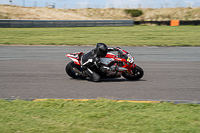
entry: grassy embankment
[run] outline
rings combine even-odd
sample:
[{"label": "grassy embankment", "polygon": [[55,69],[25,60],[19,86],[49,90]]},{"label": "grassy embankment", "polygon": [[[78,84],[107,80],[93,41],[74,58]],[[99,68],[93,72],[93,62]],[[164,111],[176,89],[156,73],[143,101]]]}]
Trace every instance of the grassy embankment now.
[{"label": "grassy embankment", "polygon": [[59,100],[35,101],[37,102],[29,101],[24,101],[20,100],[10,101],[0,100],[0,133],[13,133],[17,132],[28,133],[59,133],[63,132],[76,133],[82,133],[86,132],[95,133],[118,133],[122,132],[124,133],[128,132],[133,133],[147,133],[151,132],[156,133],[165,133],[163,132],[172,133],[198,133],[200,130],[200,116],[199,112],[200,108],[200,105],[196,104],[183,104],[161,103],[140,103],[118,102],[106,100],[90,101],[69,101]]},{"label": "grassy embankment", "polygon": [[[59,9],[35,7],[24,7],[18,6],[4,5],[0,5],[0,19],[24,19],[45,20],[96,20],[109,19],[113,20],[122,19],[133,19],[130,15],[127,15],[124,11],[124,9],[108,8],[97,9],[93,8],[78,9]],[[195,7],[197,8],[158,8],[154,9],[148,8],[141,8],[143,15],[139,16],[140,17],[135,17],[134,20],[143,21],[164,21],[173,19],[186,20],[200,20],[200,7]]]},{"label": "grassy embankment", "polygon": [[99,42],[103,42],[109,45],[113,45],[142,46],[200,46],[200,26],[181,26],[177,27],[163,26],[135,26],[131,27],[87,27],[65,28],[0,28],[0,44],[13,45],[72,45],[94,45]]}]

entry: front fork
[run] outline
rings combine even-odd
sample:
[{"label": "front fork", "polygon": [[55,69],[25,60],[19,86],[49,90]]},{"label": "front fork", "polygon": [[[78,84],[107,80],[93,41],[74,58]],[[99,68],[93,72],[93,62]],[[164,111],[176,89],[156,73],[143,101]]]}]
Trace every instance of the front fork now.
[{"label": "front fork", "polygon": [[135,68],[136,66],[136,64],[133,64],[132,67],[128,68],[127,72],[128,70],[128,74],[129,73],[132,75],[134,75],[132,68]]}]

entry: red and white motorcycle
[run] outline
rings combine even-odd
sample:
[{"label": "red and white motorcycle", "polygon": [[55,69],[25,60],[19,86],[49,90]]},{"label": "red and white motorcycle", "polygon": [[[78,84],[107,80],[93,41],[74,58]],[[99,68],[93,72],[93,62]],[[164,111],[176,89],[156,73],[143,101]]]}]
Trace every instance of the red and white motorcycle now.
[{"label": "red and white motorcycle", "polygon": [[[120,49],[117,53],[115,52],[108,52],[106,56],[100,58],[100,61],[104,69],[98,69],[96,65],[91,66],[90,69],[94,71],[94,73],[96,73],[102,78],[117,78],[121,77],[121,75],[125,78],[129,80],[138,80],[142,78],[144,74],[144,72],[142,68],[134,63],[134,57],[126,51],[122,49]],[[88,76],[81,72],[81,56],[85,55],[84,54],[83,52],[79,52],[77,53],[72,53],[66,54],[66,57],[69,57],[72,61],[67,64],[65,69],[67,74],[71,77],[75,79],[79,78],[80,79],[84,79]]]}]

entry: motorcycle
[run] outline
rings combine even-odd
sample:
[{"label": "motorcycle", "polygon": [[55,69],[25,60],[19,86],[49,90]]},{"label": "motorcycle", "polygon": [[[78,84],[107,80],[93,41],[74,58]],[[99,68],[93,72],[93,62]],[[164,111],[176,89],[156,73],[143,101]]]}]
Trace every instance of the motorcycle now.
[{"label": "motorcycle", "polygon": [[[102,69],[99,69],[95,64],[88,69],[90,69],[94,72],[94,76],[97,74],[99,75],[101,79],[104,78],[118,78],[122,76],[127,79],[130,80],[138,80],[142,78],[144,74],[144,72],[142,68],[134,63],[134,58],[131,54],[124,50],[120,48],[118,52],[108,52],[106,56],[104,57],[100,57],[100,61],[102,66]],[[75,79],[85,79],[88,77],[93,80],[93,78],[95,77],[90,77],[81,71],[81,57],[85,54],[82,52],[78,52],[76,53],[72,53],[66,54],[66,57],[69,57],[72,61],[67,64],[65,68],[66,73],[71,77]]]}]

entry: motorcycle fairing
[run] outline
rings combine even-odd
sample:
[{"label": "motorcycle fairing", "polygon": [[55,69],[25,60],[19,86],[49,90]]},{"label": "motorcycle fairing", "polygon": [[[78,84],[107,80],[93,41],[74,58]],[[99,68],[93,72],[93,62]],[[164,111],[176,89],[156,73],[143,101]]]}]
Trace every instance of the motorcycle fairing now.
[{"label": "motorcycle fairing", "polygon": [[81,65],[81,61],[80,63],[81,57],[83,54],[82,52],[79,53],[72,53],[66,54],[66,57],[68,57],[73,60],[75,64],[80,65]]},{"label": "motorcycle fairing", "polygon": [[100,58],[100,62],[105,65],[108,66],[114,61],[116,61],[112,58]]},{"label": "motorcycle fairing", "polygon": [[110,52],[109,51],[105,57],[106,58],[114,58],[116,55]]}]

